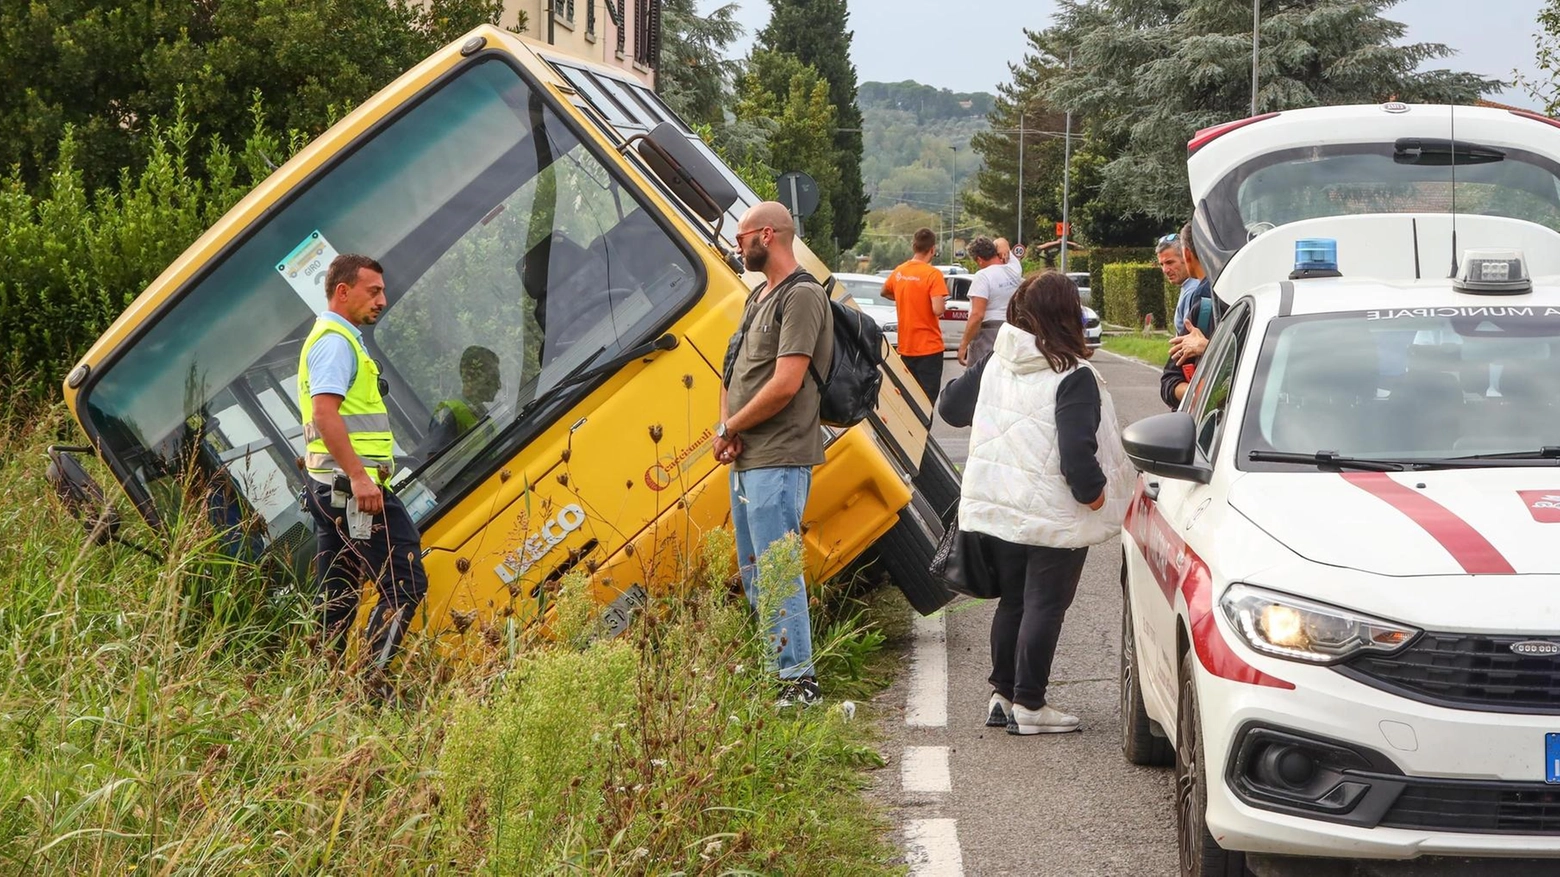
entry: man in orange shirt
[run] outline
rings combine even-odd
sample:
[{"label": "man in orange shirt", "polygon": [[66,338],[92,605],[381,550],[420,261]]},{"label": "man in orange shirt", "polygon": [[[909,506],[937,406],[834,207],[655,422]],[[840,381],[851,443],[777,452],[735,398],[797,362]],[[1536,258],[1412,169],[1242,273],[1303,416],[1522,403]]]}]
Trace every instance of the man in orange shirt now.
[{"label": "man in orange shirt", "polygon": [[884,283],[882,294],[884,298],[895,302],[898,328],[897,346],[900,356],[931,402],[935,404],[942,377],[944,344],[939,319],[944,312],[948,291],[942,272],[931,264],[935,254],[937,237],[929,228],[921,228],[914,233],[912,258],[898,266]]}]

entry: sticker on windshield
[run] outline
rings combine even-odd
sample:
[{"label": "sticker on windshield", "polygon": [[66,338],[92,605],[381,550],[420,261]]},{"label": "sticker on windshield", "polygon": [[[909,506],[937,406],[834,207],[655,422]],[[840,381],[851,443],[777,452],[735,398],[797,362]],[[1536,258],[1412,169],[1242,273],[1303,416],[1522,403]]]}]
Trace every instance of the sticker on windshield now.
[{"label": "sticker on windshield", "polygon": [[1546,307],[1482,306],[1478,307],[1439,307],[1395,309],[1368,311],[1364,312],[1364,317],[1367,321],[1435,317],[1457,318],[1478,317],[1547,317],[1560,316],[1560,308]]},{"label": "sticker on windshield", "polygon": [[338,252],[319,231],[315,230],[277,264],[277,270],[314,313],[320,313],[327,309],[327,296],[324,286],[327,268]]}]

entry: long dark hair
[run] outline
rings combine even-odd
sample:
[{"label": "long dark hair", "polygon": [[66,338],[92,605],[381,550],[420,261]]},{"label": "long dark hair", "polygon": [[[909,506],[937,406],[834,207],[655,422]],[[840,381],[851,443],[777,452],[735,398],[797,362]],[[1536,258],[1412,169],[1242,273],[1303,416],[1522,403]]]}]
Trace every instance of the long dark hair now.
[{"label": "long dark hair", "polygon": [[1075,367],[1081,359],[1089,359],[1093,351],[1087,346],[1083,332],[1082,306],[1076,283],[1056,270],[1047,270],[1024,279],[1009,301],[1006,318],[1009,323],[1035,337],[1037,348],[1054,371],[1061,372]]}]

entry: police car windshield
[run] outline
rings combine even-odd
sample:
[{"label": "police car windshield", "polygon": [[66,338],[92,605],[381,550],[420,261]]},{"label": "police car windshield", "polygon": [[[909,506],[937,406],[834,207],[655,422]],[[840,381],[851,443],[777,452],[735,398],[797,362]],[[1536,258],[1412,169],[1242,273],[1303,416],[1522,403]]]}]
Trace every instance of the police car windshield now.
[{"label": "police car windshield", "polygon": [[[1206,204],[1213,234],[1222,248],[1233,251],[1258,233],[1284,224],[1319,217],[1375,213],[1449,213],[1452,207],[1451,167],[1405,152],[1390,142],[1333,145],[1282,150],[1261,155],[1226,175],[1209,193]],[[1560,164],[1544,156],[1514,148],[1491,149],[1458,142],[1456,212],[1517,218],[1560,230]]]},{"label": "police car windshield", "polygon": [[192,472],[210,484],[212,515],[227,523],[246,521],[257,545],[308,527],[295,499],[303,480],[295,462],[305,450],[296,398],[300,348],[324,302],[322,271],[336,252],[364,252],[383,262],[389,303],[376,325],[364,327],[364,345],[381,368],[401,471],[434,459],[414,484],[397,484],[410,511],[421,519],[490,473],[471,461],[511,454],[561,406],[532,410],[533,424],[513,425],[524,406],[601,351],[608,356],[653,337],[697,294],[701,275],[686,248],[669,234],[635,189],[623,184],[567,117],[555,113],[511,64],[497,57],[474,63],[407,105],[403,113],[327,163],[309,182],[296,188],[210,265],[85,389],[85,419],[137,502],[165,519],[186,494]]},{"label": "police car windshield", "polygon": [[1525,457],[1536,465],[1553,465],[1555,460],[1528,452],[1560,444],[1560,331],[1560,307],[1490,305],[1473,307],[1403,308],[1275,319],[1265,338],[1243,428],[1239,457],[1242,469],[1282,468],[1278,460],[1251,461],[1252,453],[1278,452],[1313,455],[1322,450],[1349,457],[1434,464],[1454,458],[1505,454],[1518,463]]}]

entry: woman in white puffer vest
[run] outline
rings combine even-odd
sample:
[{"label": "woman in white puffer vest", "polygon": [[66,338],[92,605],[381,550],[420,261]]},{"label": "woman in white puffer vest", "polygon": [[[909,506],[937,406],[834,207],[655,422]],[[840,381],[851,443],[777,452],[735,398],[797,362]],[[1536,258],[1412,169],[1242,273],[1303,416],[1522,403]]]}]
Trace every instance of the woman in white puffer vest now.
[{"label": "woman in white puffer vest", "polygon": [[1114,407],[1102,379],[1085,361],[1092,354],[1083,337],[1082,308],[1076,285],[1062,273],[1048,271],[1025,279],[1013,296],[992,354],[947,388],[938,409],[952,425],[971,425],[969,452],[962,483],[959,524],[965,532],[980,533],[1002,590],[991,628],[992,687],[986,723],[1019,735],[1076,731],[1080,721],[1048,704],[1046,696],[1049,674],[1065,613],[1073,601],[1089,547],[1118,535],[1137,476],[1122,447]]}]

